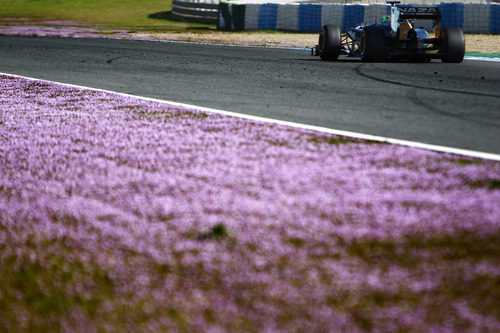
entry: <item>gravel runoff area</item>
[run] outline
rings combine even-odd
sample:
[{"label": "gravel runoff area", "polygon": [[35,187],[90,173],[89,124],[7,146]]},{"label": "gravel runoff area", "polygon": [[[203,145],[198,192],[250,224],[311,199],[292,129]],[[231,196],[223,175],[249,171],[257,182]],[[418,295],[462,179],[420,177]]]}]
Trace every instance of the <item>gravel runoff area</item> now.
[{"label": "gravel runoff area", "polygon": [[[251,45],[295,47],[314,47],[318,42],[319,33],[281,33],[243,32],[212,32],[208,33],[134,33],[138,36],[154,37],[165,39],[192,41],[217,42],[227,44],[234,44],[245,43]],[[466,44],[466,52],[491,53],[495,53],[500,54],[500,35],[465,34]]]},{"label": "gravel runoff area", "polygon": [[500,162],[489,161],[343,137],[194,110],[131,97],[0,75],[0,302],[0,331],[59,331],[82,332],[111,331],[290,332],[491,331],[500,331]]},{"label": "gravel runoff area", "polygon": [[[214,31],[192,32],[135,32],[124,30],[113,30],[109,31],[78,27],[76,22],[52,21],[46,21],[38,22],[37,25],[30,21],[19,19],[5,19],[0,19],[0,35],[50,36],[61,37],[91,38],[95,37],[106,38],[126,38],[154,40],[182,41],[186,42],[260,46],[271,47],[314,47],[318,40],[318,33],[296,33],[274,32],[232,32]],[[500,35],[466,34],[466,52],[500,54]]]}]

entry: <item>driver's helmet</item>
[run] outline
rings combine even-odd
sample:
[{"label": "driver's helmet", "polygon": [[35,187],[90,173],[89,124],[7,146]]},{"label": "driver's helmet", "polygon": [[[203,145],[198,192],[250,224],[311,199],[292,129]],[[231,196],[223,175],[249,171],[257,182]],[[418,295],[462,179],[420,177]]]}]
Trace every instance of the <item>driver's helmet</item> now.
[{"label": "driver's helmet", "polygon": [[381,19],[381,24],[385,24],[390,22],[390,17],[388,16],[383,16]]}]

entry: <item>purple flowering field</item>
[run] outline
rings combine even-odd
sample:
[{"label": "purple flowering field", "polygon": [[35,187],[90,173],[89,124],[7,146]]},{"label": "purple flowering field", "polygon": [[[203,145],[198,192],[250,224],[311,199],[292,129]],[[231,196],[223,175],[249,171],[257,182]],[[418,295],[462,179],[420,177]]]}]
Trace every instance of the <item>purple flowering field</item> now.
[{"label": "purple flowering field", "polygon": [[70,24],[75,22],[60,21],[48,21],[40,22],[48,26],[31,25],[26,22],[17,22],[18,24],[23,23],[26,25],[3,25],[0,19],[0,35],[11,36],[46,37],[77,38],[102,38],[125,39],[144,40],[165,41],[224,44],[232,45],[249,46],[280,47],[305,47],[301,43],[281,41],[281,43],[261,40],[257,41],[226,39],[223,32],[212,32],[211,35],[217,38],[212,38],[208,39],[199,33],[187,32],[177,37],[175,33],[169,35],[159,34],[135,33],[124,30],[113,29],[111,30],[100,30],[92,28],[64,26],[64,24]]},{"label": "purple flowering field", "polygon": [[247,120],[108,93],[0,75],[0,331],[49,331],[94,332],[98,331],[249,332],[478,331],[500,331],[500,163],[393,145],[358,140],[280,125]]},{"label": "purple flowering field", "polygon": [[74,38],[132,38],[133,35],[123,30],[101,31],[93,28],[75,27],[68,27],[66,26],[62,27],[56,26],[57,22],[52,21],[48,22],[43,22],[52,26],[35,26],[31,25],[15,26],[0,26],[0,35],[11,36],[49,37]]}]

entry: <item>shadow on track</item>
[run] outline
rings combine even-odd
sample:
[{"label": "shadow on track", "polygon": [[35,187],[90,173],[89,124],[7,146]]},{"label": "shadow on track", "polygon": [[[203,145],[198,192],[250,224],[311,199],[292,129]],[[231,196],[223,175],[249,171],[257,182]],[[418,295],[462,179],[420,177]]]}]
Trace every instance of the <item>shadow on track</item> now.
[{"label": "shadow on track", "polygon": [[405,87],[408,87],[434,91],[451,93],[471,95],[474,96],[480,96],[487,97],[500,98],[500,95],[488,94],[477,92],[463,91],[448,89],[436,88],[406,83],[384,79],[367,74],[362,72],[362,67],[363,69],[364,65],[358,66],[354,71],[359,75],[368,79],[384,83],[392,84]]}]

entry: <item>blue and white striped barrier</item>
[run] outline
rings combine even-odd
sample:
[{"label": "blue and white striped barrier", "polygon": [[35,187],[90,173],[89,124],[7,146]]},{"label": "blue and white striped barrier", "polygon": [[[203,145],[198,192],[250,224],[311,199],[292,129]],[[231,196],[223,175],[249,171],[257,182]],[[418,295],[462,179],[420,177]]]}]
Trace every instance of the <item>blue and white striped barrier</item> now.
[{"label": "blue and white striped barrier", "polygon": [[[479,4],[468,4],[464,7],[463,16],[463,26],[462,28],[466,31],[472,31],[476,33],[490,33],[491,30],[491,22],[490,17],[491,9],[490,11],[491,6],[487,6]],[[496,7],[500,8],[498,5]],[[491,32],[492,33],[496,32]]]},{"label": "blue and white striped barrier", "polygon": [[500,4],[495,4],[490,7],[490,33],[495,34],[500,34]]},{"label": "blue and white striped barrier", "polygon": [[[390,6],[383,4],[312,4],[308,3],[280,4],[276,3],[254,4],[248,4],[225,2],[220,2],[218,28],[222,30],[281,30],[305,32],[318,32],[325,23],[339,25],[344,31],[361,23],[370,24],[379,22],[382,17],[390,14]],[[500,34],[500,4],[494,3],[442,3],[437,6],[441,9],[443,27],[450,26],[459,26],[467,33],[481,33]],[[421,21],[424,27],[429,29],[431,22]]]},{"label": "blue and white striped barrier", "polygon": [[441,11],[442,19],[442,26],[446,27],[447,26],[452,26],[463,27],[464,11],[465,3],[441,3],[439,6]]}]

